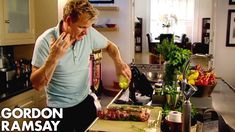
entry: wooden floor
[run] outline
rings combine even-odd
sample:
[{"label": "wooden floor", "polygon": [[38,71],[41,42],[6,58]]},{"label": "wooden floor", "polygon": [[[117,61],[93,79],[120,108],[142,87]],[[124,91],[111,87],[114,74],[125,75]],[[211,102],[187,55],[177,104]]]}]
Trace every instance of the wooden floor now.
[{"label": "wooden floor", "polygon": [[135,64],[160,64],[161,61],[163,64],[163,59],[162,57],[158,55],[154,55],[151,53],[135,53]]},{"label": "wooden floor", "polygon": [[[157,56],[150,53],[135,53],[135,64],[163,64],[164,62],[164,60],[162,56]],[[209,63],[211,63],[209,59],[207,57],[203,56],[198,56],[196,57],[192,57],[191,61],[191,65],[196,66],[194,65],[200,64],[204,69],[208,69],[212,64]]]}]

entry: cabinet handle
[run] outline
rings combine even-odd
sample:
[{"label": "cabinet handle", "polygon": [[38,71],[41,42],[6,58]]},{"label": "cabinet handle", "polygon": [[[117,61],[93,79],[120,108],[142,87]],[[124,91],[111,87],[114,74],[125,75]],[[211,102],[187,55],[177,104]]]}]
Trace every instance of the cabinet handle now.
[{"label": "cabinet handle", "polygon": [[28,105],[33,103],[34,101],[32,101],[32,100],[20,106],[20,108],[24,108],[25,106],[29,106]]},{"label": "cabinet handle", "polygon": [[15,105],[14,109],[15,108],[24,108],[25,106],[29,106],[28,105],[33,103],[32,99],[31,101],[29,101],[26,103],[22,105]]},{"label": "cabinet handle", "polygon": [[10,23],[10,20],[5,20],[5,23]]}]

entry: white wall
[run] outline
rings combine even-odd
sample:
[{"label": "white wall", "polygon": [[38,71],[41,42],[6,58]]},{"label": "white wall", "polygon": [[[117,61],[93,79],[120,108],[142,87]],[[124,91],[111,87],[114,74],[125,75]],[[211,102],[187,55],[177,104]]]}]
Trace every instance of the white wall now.
[{"label": "white wall", "polygon": [[[115,23],[119,26],[119,31],[117,32],[102,32],[105,36],[116,44],[119,48],[124,61],[127,63],[131,63],[132,59],[134,59],[134,29],[133,25],[134,23],[132,13],[133,11],[132,0],[115,0],[115,6],[116,4],[119,8],[119,12],[107,11],[101,11],[100,14],[100,18],[110,18],[111,22]],[[115,67],[111,58],[109,57],[108,57],[107,53],[102,54],[104,55],[102,62],[102,80],[105,86],[113,86],[113,81],[117,81]]]},{"label": "white wall", "polygon": [[[133,10],[133,0],[115,0],[115,1],[114,5],[118,6],[119,10],[120,11],[107,11],[101,10],[98,22],[99,23],[97,24],[105,22],[108,18],[110,21],[110,23],[116,23],[119,29],[117,32],[100,32],[103,34],[110,40],[112,41],[119,47],[121,55],[124,61],[129,64],[134,58],[134,29]],[[112,60],[108,55],[107,53],[103,53],[102,66],[102,80],[104,85],[107,86],[113,86],[113,81],[117,81],[116,73],[114,64]],[[59,19],[62,18],[62,14],[61,10],[62,10],[66,0],[58,0],[59,15]]]},{"label": "white wall", "polygon": [[140,17],[143,18],[142,31],[142,40],[143,38],[142,45],[142,52],[148,52],[148,46],[146,34],[150,32],[150,27],[149,29],[150,23],[150,0],[135,0],[135,15],[136,17]]},{"label": "white wall", "polygon": [[194,21],[193,38],[193,42],[201,42],[202,25],[202,18],[211,18],[212,14],[212,1],[214,0],[195,0],[195,6],[194,17],[195,17]]},{"label": "white wall", "polygon": [[215,15],[215,20],[214,24],[215,30],[215,64],[215,70],[217,74],[217,76],[219,76],[223,78],[228,82],[234,87],[235,87],[235,63],[234,59],[235,53],[235,47],[226,47],[226,39],[227,23],[228,9],[235,9],[235,5],[229,5],[228,2],[229,4],[228,0],[215,0],[216,4]]},{"label": "white wall", "polygon": [[58,18],[57,0],[50,0],[50,2],[47,1],[49,0],[35,0],[35,24],[36,34],[36,38],[42,33],[46,30],[51,27],[56,26],[57,22],[58,22],[57,18]]}]

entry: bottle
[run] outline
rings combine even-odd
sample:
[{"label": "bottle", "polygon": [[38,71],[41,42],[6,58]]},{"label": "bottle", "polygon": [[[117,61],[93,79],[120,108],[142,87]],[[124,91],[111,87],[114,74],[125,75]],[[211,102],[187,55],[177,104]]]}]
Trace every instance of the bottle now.
[{"label": "bottle", "polygon": [[127,89],[129,85],[128,83],[128,79],[122,75],[120,75],[119,78],[119,85],[121,89]]}]

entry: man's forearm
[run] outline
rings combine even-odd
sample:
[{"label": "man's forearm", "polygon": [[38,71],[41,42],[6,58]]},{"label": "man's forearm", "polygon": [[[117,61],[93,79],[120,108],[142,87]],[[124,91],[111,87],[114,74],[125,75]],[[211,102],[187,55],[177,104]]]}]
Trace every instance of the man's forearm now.
[{"label": "man's forearm", "polygon": [[113,60],[115,64],[116,65],[124,62],[123,61],[121,58],[121,56],[117,46],[116,45],[109,41],[108,43],[109,43],[107,48],[106,49],[108,53],[111,57]]},{"label": "man's forearm", "polygon": [[119,50],[116,45],[111,42],[110,41],[106,49],[108,53],[112,58],[116,67],[116,71],[117,75],[124,75],[125,78],[128,79],[128,83],[130,82],[131,78],[131,71],[128,65],[122,60]]},{"label": "man's forearm", "polygon": [[45,62],[43,66],[37,69],[38,68],[33,68],[33,70],[31,76],[31,83],[32,81],[33,86],[36,90],[40,90],[44,88],[50,81],[54,72],[58,62],[54,60],[49,57],[48,58]]}]

